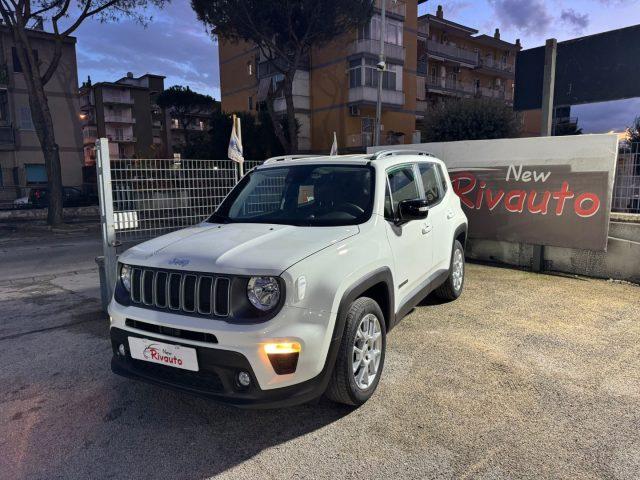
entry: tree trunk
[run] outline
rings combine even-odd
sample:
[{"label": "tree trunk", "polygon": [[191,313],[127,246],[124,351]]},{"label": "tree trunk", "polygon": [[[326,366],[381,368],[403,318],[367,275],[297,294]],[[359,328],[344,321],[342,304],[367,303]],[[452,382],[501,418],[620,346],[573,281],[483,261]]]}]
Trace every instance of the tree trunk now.
[{"label": "tree trunk", "polygon": [[289,140],[289,154],[296,154],[298,151],[298,139],[297,124],[295,114],[295,109],[293,97],[293,82],[295,74],[295,70],[294,72],[289,72],[285,75],[284,84],[284,92],[287,116],[287,124]]},{"label": "tree trunk", "polygon": [[14,31],[14,37],[18,58],[22,66],[28,95],[31,114],[35,130],[41,145],[42,153],[44,158],[48,184],[48,210],[47,223],[52,226],[63,224],[63,204],[61,166],[59,151],[55,138],[54,127],[48,101],[40,75],[39,68],[25,31]]},{"label": "tree trunk", "polygon": [[274,104],[274,97],[276,93],[275,91],[273,94],[269,94],[266,101],[267,107],[268,112],[271,119],[272,125],[276,136],[286,153],[290,153],[290,145],[287,139],[284,131],[280,122],[282,120],[275,111]]}]

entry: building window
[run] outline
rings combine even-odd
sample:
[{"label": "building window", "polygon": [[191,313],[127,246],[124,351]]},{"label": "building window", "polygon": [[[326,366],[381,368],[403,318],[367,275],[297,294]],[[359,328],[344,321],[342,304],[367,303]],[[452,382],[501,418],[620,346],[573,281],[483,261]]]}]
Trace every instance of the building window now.
[{"label": "building window", "polygon": [[47,182],[47,178],[46,169],[44,164],[25,164],[26,184],[31,185],[42,184]]},{"label": "building window", "polygon": [[277,90],[280,89],[280,90],[279,94],[274,97],[277,98],[284,98],[284,89],[280,87],[282,86],[284,82],[284,75],[282,74],[277,74],[272,77],[272,90],[274,93],[279,91]]},{"label": "building window", "polygon": [[4,90],[0,90],[0,126],[4,126],[9,124],[10,120],[8,104],[8,94],[6,89],[2,89]]},{"label": "building window", "polygon": [[[396,45],[403,45],[403,22],[387,18],[385,24],[386,24],[385,33],[385,42]],[[364,39],[371,40],[380,40],[380,30],[381,20],[380,16],[374,16],[368,24],[358,30],[358,36],[360,40]]]},{"label": "building window", "polygon": [[177,118],[173,118],[171,121],[171,127],[176,129],[179,128],[179,120]]},{"label": "building window", "polygon": [[253,98],[254,97],[250,96],[248,98],[248,110],[251,111],[253,110]]},{"label": "building window", "polygon": [[253,63],[252,61],[248,61],[247,64],[247,72],[249,76],[253,76]]},{"label": "building window", "polygon": [[19,128],[22,130],[34,130],[34,127],[31,114],[30,107],[26,106],[22,106],[19,111],[20,119]]},{"label": "building window", "polygon": [[359,59],[350,61],[349,66],[350,66],[349,73],[349,87],[354,88],[358,87],[362,85],[362,71],[361,66],[363,60]]},{"label": "building window", "polygon": [[[377,88],[379,75],[379,72],[376,66],[377,62],[375,59],[367,58],[350,61],[349,76],[349,84],[350,88],[354,88],[362,86]],[[386,71],[383,74],[383,89],[390,90],[399,90],[398,87],[402,85],[402,67],[399,65],[389,64]]]},{"label": "building window", "polygon": [[[18,57],[17,51],[16,47],[12,47],[12,57],[13,69],[14,73],[22,73],[23,69]],[[38,51],[34,49],[33,52],[34,58],[37,63],[38,60]]]}]

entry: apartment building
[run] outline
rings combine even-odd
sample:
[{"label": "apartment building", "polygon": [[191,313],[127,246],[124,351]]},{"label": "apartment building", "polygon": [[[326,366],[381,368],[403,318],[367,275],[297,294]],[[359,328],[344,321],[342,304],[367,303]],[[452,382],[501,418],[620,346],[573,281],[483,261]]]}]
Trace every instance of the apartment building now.
[{"label": "apartment building", "polygon": [[[12,35],[8,27],[0,24],[0,204],[9,205],[17,198],[26,195],[29,187],[47,184],[47,176],[40,144],[32,121],[28,95],[21,65],[17,57]],[[54,125],[56,140],[59,146],[63,185],[68,186],[80,186],[82,182],[82,143],[77,114],[77,101],[76,94],[78,86],[75,44],[75,38],[70,38],[63,42],[62,55],[58,69],[45,88]],[[35,53],[42,63],[41,69],[46,69],[54,50],[53,36],[41,30],[28,30]]]},{"label": "apartment building", "polygon": [[182,121],[178,118],[172,117],[170,111],[168,113],[170,132],[170,144],[173,152],[181,152],[185,144],[199,134],[206,132],[212,127],[211,118],[214,109],[210,112],[206,112],[200,111],[189,114],[187,119]]},{"label": "apartment building", "polygon": [[114,82],[101,82],[93,84],[89,78],[80,89],[80,117],[84,151],[84,165],[88,167],[95,165],[95,143],[98,138],[109,138],[110,154],[112,158],[152,158],[165,157],[171,154],[171,144],[166,114],[156,103],[157,96],[164,90],[164,77],[159,75],[146,74],[136,78],[130,71],[126,76]]},{"label": "apartment building", "polygon": [[418,18],[418,120],[428,111],[429,106],[448,98],[478,97],[495,99],[506,102],[510,106],[513,102],[516,54],[521,49],[520,40],[510,43],[500,39],[500,30],[496,28],[494,35],[477,35],[479,31],[444,18],[444,9],[438,5],[436,15],[427,14]]},{"label": "apartment building", "polygon": [[[314,48],[294,79],[294,104],[299,125],[299,147],[300,151],[329,152],[335,130],[341,151],[362,150],[372,142],[374,124],[378,74],[375,65],[378,61],[381,15],[381,0],[376,0],[373,18],[365,28],[344,35],[322,48]],[[387,1],[386,48],[389,66],[383,81],[383,141],[389,143],[411,143],[414,137],[416,102],[416,73],[417,9],[418,1]],[[282,78],[261,56],[257,48],[245,43],[230,43],[221,40],[219,49],[222,105],[223,111],[256,111],[261,108],[270,90],[274,91]],[[274,107],[279,112],[285,112],[284,98],[276,99]]]},{"label": "apartment building", "polygon": [[[430,103],[446,97],[488,96],[510,102],[512,98],[515,55],[520,43],[511,44],[500,39],[498,31],[494,37],[484,35],[476,36],[477,30],[446,20],[441,6],[436,15],[418,16],[418,6],[427,0],[386,1],[385,48],[387,68],[383,75],[382,96],[381,143],[388,145],[420,142],[420,135],[416,123],[426,112]],[[378,76],[376,65],[380,46],[381,22],[381,0],[375,0],[373,17],[364,28],[341,36],[322,48],[315,48],[295,76],[293,88],[296,118],[300,126],[299,147],[300,151],[328,152],[336,131],[340,152],[361,151],[373,143]],[[275,91],[282,77],[261,55],[255,46],[245,43],[232,43],[221,40],[219,45],[222,111],[257,111],[263,107],[268,94]],[[274,105],[276,112],[285,112],[284,98],[277,98]]]}]

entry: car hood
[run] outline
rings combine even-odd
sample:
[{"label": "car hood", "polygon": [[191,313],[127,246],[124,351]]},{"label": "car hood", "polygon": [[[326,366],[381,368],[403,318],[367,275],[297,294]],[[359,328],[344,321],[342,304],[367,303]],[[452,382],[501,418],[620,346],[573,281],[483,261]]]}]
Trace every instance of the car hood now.
[{"label": "car hood", "polygon": [[128,250],[120,257],[120,262],[150,267],[202,272],[248,275],[278,275],[295,263],[333,244],[359,233],[358,226],[326,227],[305,227],[271,224],[249,224],[245,223],[215,224],[205,223],[174,232],[143,243]]}]

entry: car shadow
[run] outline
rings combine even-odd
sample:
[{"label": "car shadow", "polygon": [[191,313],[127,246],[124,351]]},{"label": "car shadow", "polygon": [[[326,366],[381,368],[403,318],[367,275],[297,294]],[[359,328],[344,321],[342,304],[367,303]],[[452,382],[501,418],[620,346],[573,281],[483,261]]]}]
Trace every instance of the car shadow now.
[{"label": "car shadow", "polygon": [[[160,474],[165,478],[208,478],[229,470],[268,449],[277,448],[291,440],[317,431],[349,414],[354,409],[324,400],[318,402],[285,409],[261,410],[247,410],[218,404],[205,399],[113,376],[106,381],[113,385],[110,401],[96,431],[101,439],[114,439],[101,447],[101,454],[109,458],[127,458],[125,463],[112,462],[106,470],[99,469],[93,478],[121,478],[130,476],[133,471],[138,478],[157,478]],[[69,472],[60,472],[64,478]],[[82,465],[81,471],[90,466]]]}]

